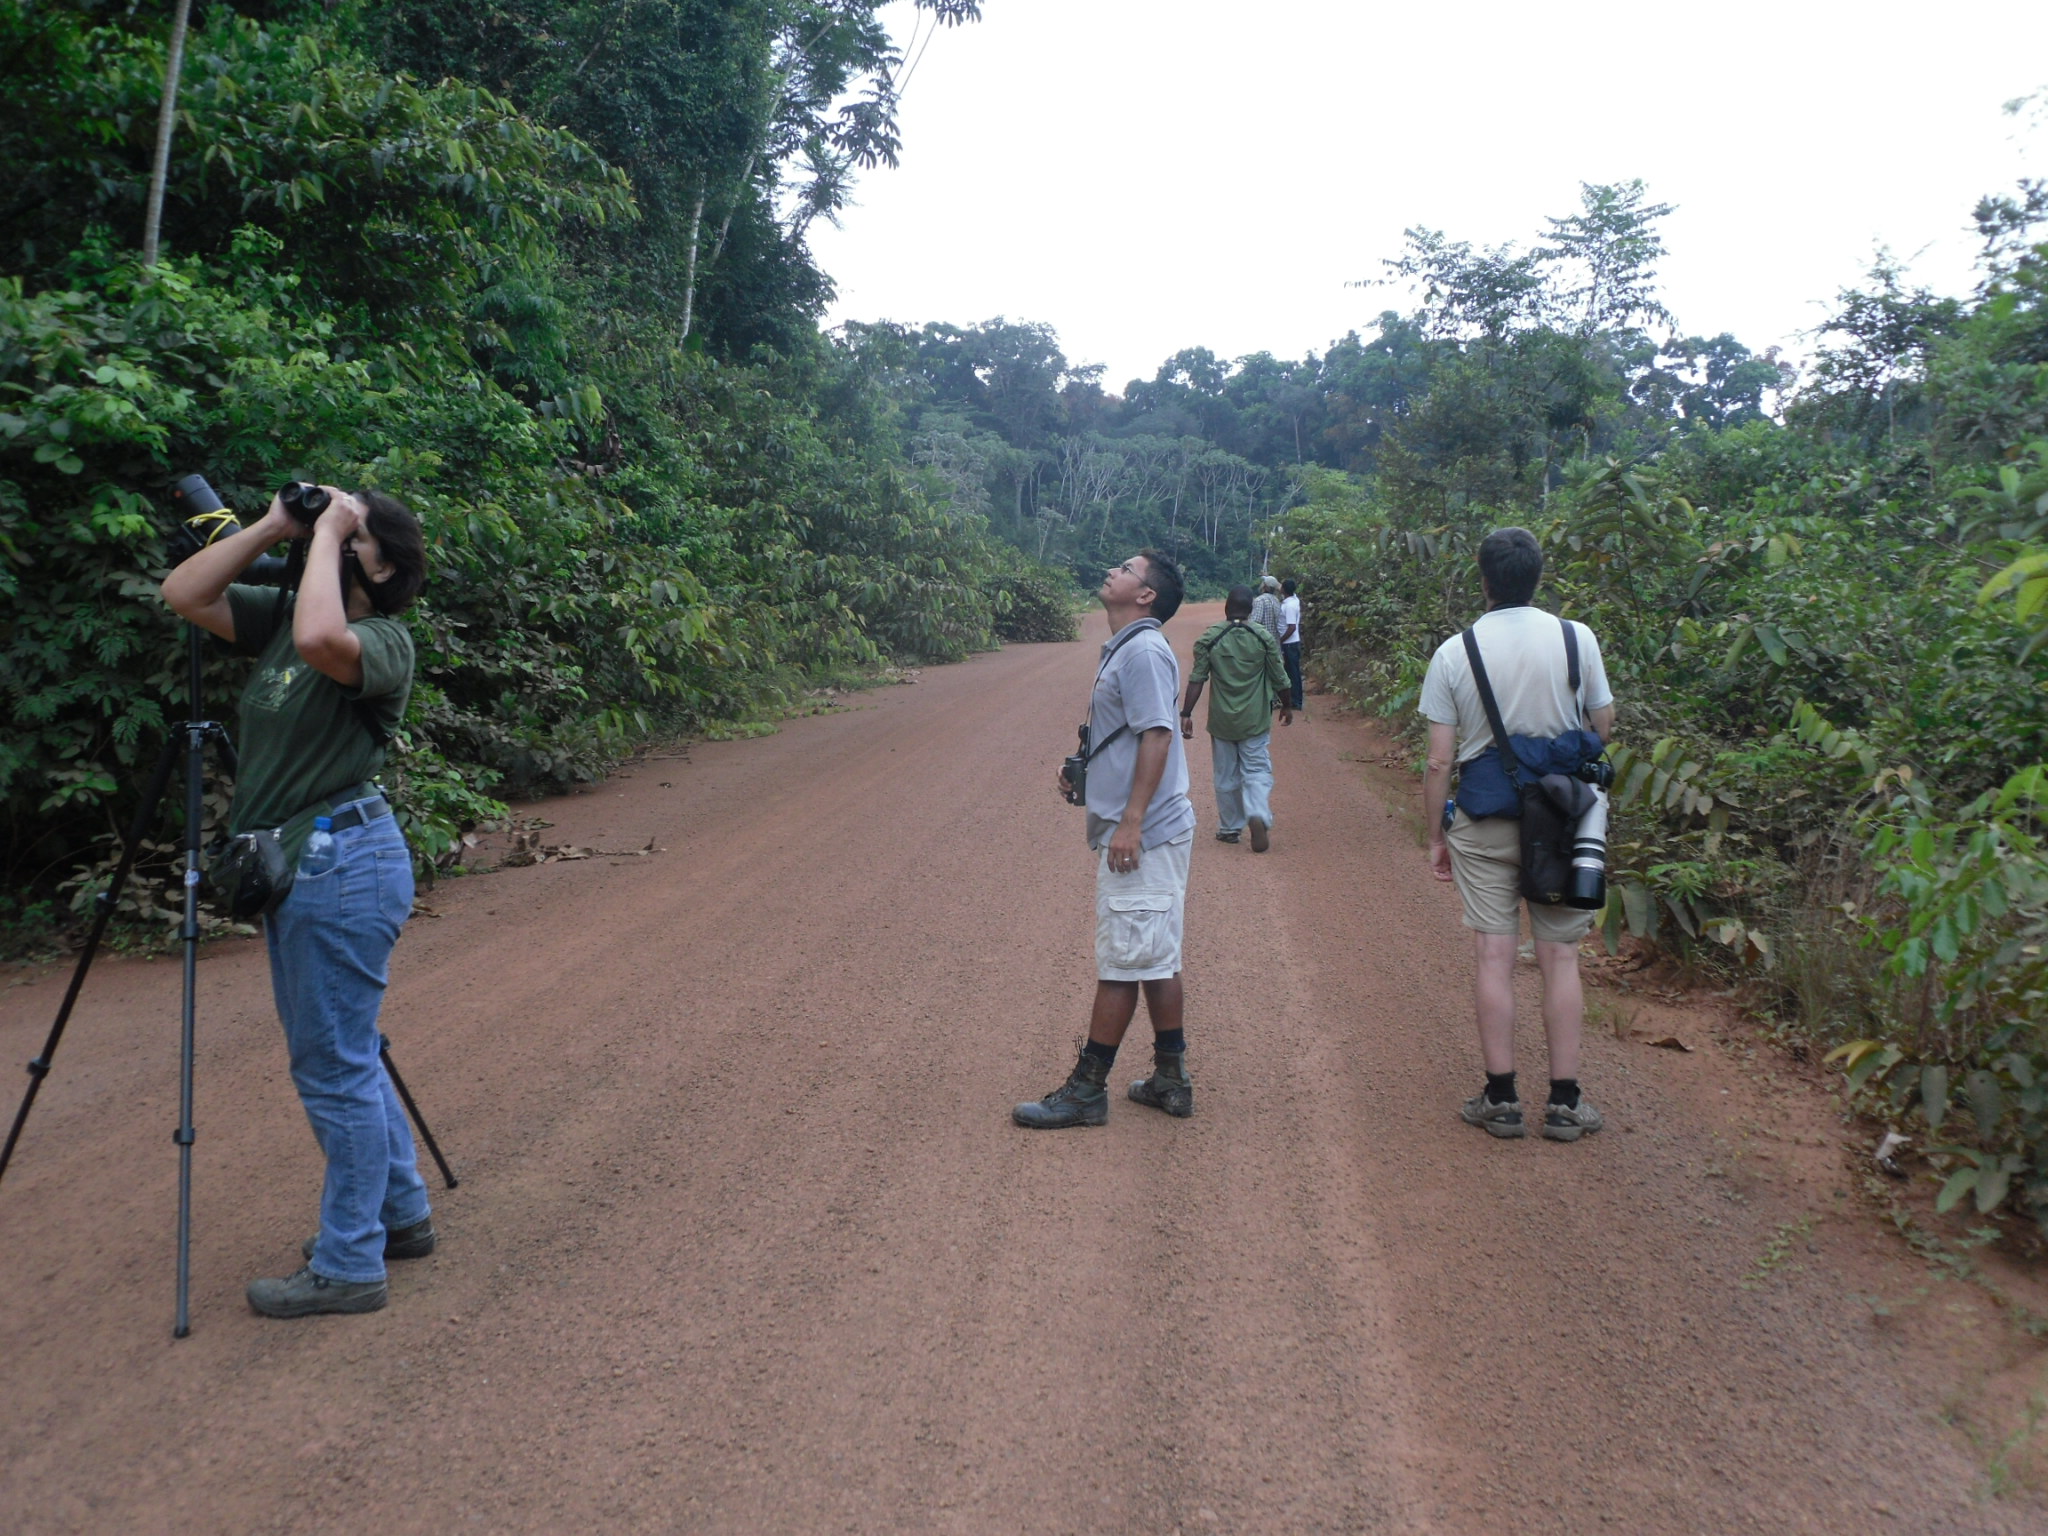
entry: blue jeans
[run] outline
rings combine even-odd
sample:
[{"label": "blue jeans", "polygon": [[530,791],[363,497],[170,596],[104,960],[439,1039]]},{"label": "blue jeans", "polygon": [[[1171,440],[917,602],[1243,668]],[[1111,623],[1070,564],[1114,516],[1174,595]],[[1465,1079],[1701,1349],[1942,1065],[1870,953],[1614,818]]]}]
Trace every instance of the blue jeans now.
[{"label": "blue jeans", "polygon": [[1270,796],[1274,781],[1270,753],[1271,731],[1240,741],[1229,741],[1212,736],[1213,780],[1220,832],[1243,831],[1249,816],[1271,826]]},{"label": "blue jeans", "polygon": [[1304,700],[1301,661],[1302,644],[1298,641],[1282,645],[1284,664],[1290,686],[1291,708],[1298,711],[1304,707]]},{"label": "blue jeans", "polygon": [[412,906],[414,886],[409,852],[393,817],[387,816],[335,833],[339,861],[321,874],[297,873],[289,895],[265,923],[275,1001],[287,1042],[292,1076],[327,1165],[321,1205],[321,1229],[311,1261],[316,1274],[350,1283],[384,1278],[383,1250],[386,1230],[418,1223],[430,1209],[405,1115],[380,1059],[378,1018],[392,949]]}]

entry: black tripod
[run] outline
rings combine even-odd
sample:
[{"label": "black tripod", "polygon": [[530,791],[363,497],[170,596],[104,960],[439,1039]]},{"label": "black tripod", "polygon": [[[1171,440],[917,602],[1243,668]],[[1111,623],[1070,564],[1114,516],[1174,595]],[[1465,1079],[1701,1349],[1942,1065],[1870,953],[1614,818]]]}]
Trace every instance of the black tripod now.
[{"label": "black tripod", "polygon": [[[195,1032],[205,754],[209,743],[217,746],[231,774],[237,762],[224,726],[201,718],[202,655],[199,629],[188,624],[188,718],[171,729],[124,845],[121,857],[107,889],[96,898],[94,920],[55,1020],[40,1053],[26,1065],[31,1080],[0,1152],[0,1177],[4,1175],[37,1094],[47,1075],[74,1005],[145,836],[154,820],[182,746],[185,763],[185,867],[183,879],[183,985],[180,1063],[180,1119],[173,1137],[180,1149],[175,1338],[189,1335],[190,1238]],[[380,1059],[450,1190],[459,1184],[391,1060],[388,1041],[380,1037]]]}]

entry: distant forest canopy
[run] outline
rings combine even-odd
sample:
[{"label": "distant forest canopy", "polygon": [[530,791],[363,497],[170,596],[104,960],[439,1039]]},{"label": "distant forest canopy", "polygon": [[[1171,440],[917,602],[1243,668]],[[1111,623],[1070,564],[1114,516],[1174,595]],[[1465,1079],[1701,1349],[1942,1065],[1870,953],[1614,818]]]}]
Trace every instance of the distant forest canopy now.
[{"label": "distant forest canopy", "polygon": [[[974,326],[847,323],[842,345],[899,404],[907,452],[960,508],[976,511],[1032,557],[1070,563],[1085,572],[1144,543],[1174,552],[1200,584],[1241,581],[1264,566],[1271,527],[1306,496],[1310,466],[1366,478],[1397,506],[1538,504],[1577,458],[1651,456],[1682,436],[1775,417],[1791,393],[1795,371],[1772,350],[1757,355],[1732,335],[1681,332],[1657,295],[1658,221],[1671,211],[1634,183],[1583,187],[1580,208],[1556,219],[1533,246],[1480,248],[1417,228],[1378,282],[1409,286],[1420,298],[1411,312],[1383,311],[1373,326],[1296,361],[1262,352],[1228,361],[1199,346],[1169,357],[1150,380],[1131,380],[1120,397],[1105,391],[1100,367],[1069,365],[1052,326],[998,319]],[[1878,303],[1925,301],[1893,291]]]}]

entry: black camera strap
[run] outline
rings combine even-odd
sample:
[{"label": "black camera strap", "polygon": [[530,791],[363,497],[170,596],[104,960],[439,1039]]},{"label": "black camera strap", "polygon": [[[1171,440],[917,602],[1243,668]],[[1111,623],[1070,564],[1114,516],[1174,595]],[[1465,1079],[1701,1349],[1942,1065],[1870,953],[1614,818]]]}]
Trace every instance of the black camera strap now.
[{"label": "black camera strap", "polygon": [[[1523,786],[1519,771],[1519,760],[1511,745],[1477,642],[1475,628],[1469,627],[1461,633],[1473,678],[1492,732],[1495,746],[1511,784],[1519,791]],[[1560,617],[1568,666],[1568,686],[1580,709],[1582,725],[1586,720],[1586,711],[1580,694],[1581,678],[1575,631],[1571,622]]]},{"label": "black camera strap", "polygon": [[[1104,671],[1120,649],[1142,631],[1162,629],[1159,621],[1147,618],[1136,621],[1122,632],[1110,646],[1098,668],[1096,680],[1098,684]],[[1127,721],[1099,743],[1092,743],[1087,747],[1083,760],[1084,766],[1130,729]],[[1092,718],[1092,696],[1090,714]]]}]

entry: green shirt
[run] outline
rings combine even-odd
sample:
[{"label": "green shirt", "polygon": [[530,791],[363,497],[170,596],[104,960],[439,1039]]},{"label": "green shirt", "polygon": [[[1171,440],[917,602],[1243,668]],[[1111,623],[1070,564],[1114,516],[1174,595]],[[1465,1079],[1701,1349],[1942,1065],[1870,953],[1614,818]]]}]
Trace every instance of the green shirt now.
[{"label": "green shirt", "polygon": [[1290,687],[1280,646],[1266,627],[1242,621],[1227,621],[1211,627],[1195,642],[1191,682],[1210,681],[1207,729],[1212,736],[1228,741],[1242,741],[1271,731],[1271,715],[1278,701],[1288,696]]},{"label": "green shirt", "polygon": [[368,714],[387,736],[396,730],[404,714],[414,671],[414,646],[406,626],[397,619],[376,615],[348,625],[362,646],[363,684],[349,689],[305,662],[294,645],[291,628],[292,601],[286,602],[281,623],[276,620],[278,595],[274,590],[236,584],[227,589],[235,626],[235,649],[260,657],[241,698],[237,738],[238,769],[229,830],[240,832],[287,825],[286,851],[293,859],[315,815],[344,792],[373,778],[387,755],[364,720]]}]

